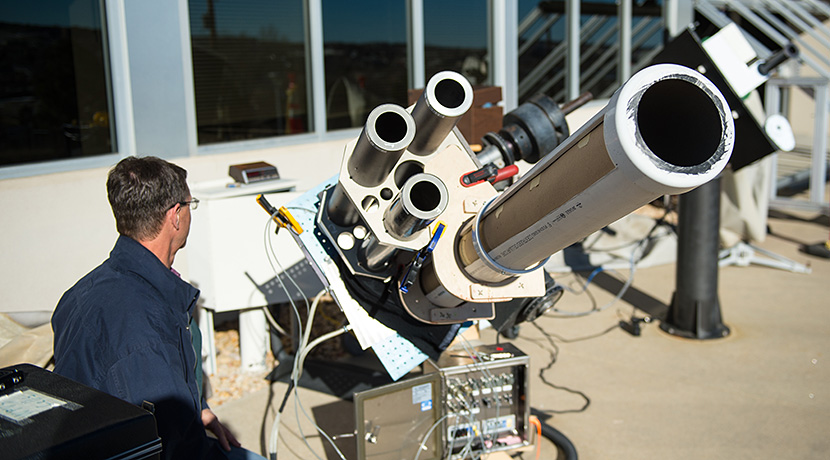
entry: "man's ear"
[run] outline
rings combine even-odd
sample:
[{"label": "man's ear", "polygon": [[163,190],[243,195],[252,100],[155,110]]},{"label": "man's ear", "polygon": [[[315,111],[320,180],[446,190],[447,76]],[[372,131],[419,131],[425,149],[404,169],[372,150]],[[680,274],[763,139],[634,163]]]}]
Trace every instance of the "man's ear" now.
[{"label": "man's ear", "polygon": [[181,206],[177,204],[168,210],[167,218],[177,231],[179,230],[180,224],[180,220],[179,211]]}]

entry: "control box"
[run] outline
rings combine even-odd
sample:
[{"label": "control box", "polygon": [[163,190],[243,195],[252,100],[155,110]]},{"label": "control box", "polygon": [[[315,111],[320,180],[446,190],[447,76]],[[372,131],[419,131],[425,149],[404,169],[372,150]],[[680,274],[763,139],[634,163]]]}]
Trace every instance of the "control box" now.
[{"label": "control box", "polygon": [[433,370],[442,374],[442,404],[444,409],[443,440],[449,458],[462,458],[469,452],[490,452],[510,450],[528,445],[530,440],[528,427],[530,411],[528,384],[529,356],[510,343],[498,345],[484,345],[468,349],[453,349],[442,354]]},{"label": "control box", "polygon": [[390,460],[404,458],[417,458],[423,460],[474,458],[482,454],[516,449],[529,446],[531,441],[529,426],[530,405],[528,384],[529,368],[529,357],[512,344],[472,346],[446,350],[437,362],[425,361],[423,375],[354,394],[358,460]]}]

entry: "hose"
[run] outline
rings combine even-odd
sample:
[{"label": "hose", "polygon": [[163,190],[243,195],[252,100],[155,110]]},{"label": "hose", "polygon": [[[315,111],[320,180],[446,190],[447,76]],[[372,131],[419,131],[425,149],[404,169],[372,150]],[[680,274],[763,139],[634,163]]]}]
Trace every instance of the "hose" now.
[{"label": "hose", "polygon": [[555,444],[565,455],[565,460],[577,460],[578,458],[577,452],[573,444],[564,434],[553,427],[541,421],[541,434]]}]

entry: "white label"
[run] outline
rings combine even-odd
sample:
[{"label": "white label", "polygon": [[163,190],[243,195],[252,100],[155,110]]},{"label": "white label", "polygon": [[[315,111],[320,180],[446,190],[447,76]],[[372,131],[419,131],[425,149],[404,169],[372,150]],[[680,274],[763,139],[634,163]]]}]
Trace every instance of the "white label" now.
[{"label": "white label", "polygon": [[0,416],[16,422],[20,422],[41,413],[56,407],[64,406],[66,402],[37,391],[29,389],[20,390],[7,395],[0,396]]},{"label": "white label", "polygon": [[425,384],[419,385],[412,388],[412,404],[419,404],[425,401],[432,401],[432,390],[431,383],[427,383]]},{"label": "white label", "polygon": [[515,415],[500,416],[502,417],[488,419],[484,421],[484,433],[487,434],[511,430],[516,427],[516,420]]}]

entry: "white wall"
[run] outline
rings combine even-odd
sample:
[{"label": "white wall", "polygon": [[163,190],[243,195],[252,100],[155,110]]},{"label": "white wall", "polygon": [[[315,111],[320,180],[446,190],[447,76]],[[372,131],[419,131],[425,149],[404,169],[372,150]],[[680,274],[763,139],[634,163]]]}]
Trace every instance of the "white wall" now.
[{"label": "white wall", "polygon": [[[107,167],[21,178],[0,180],[0,213],[3,217],[3,237],[0,241],[0,290],[3,294],[0,306],[1,313],[30,312],[13,315],[16,319],[25,321],[25,317],[47,320],[63,292],[82,276],[106,259],[117,237],[114,220],[106,197]],[[282,178],[298,180],[297,191],[308,190],[338,172],[344,147],[349,139],[227,154],[206,155],[171,160],[189,171],[189,184],[227,178],[228,165],[264,160],[277,167]],[[177,255],[174,267],[186,277],[188,271],[187,248]]]}]

